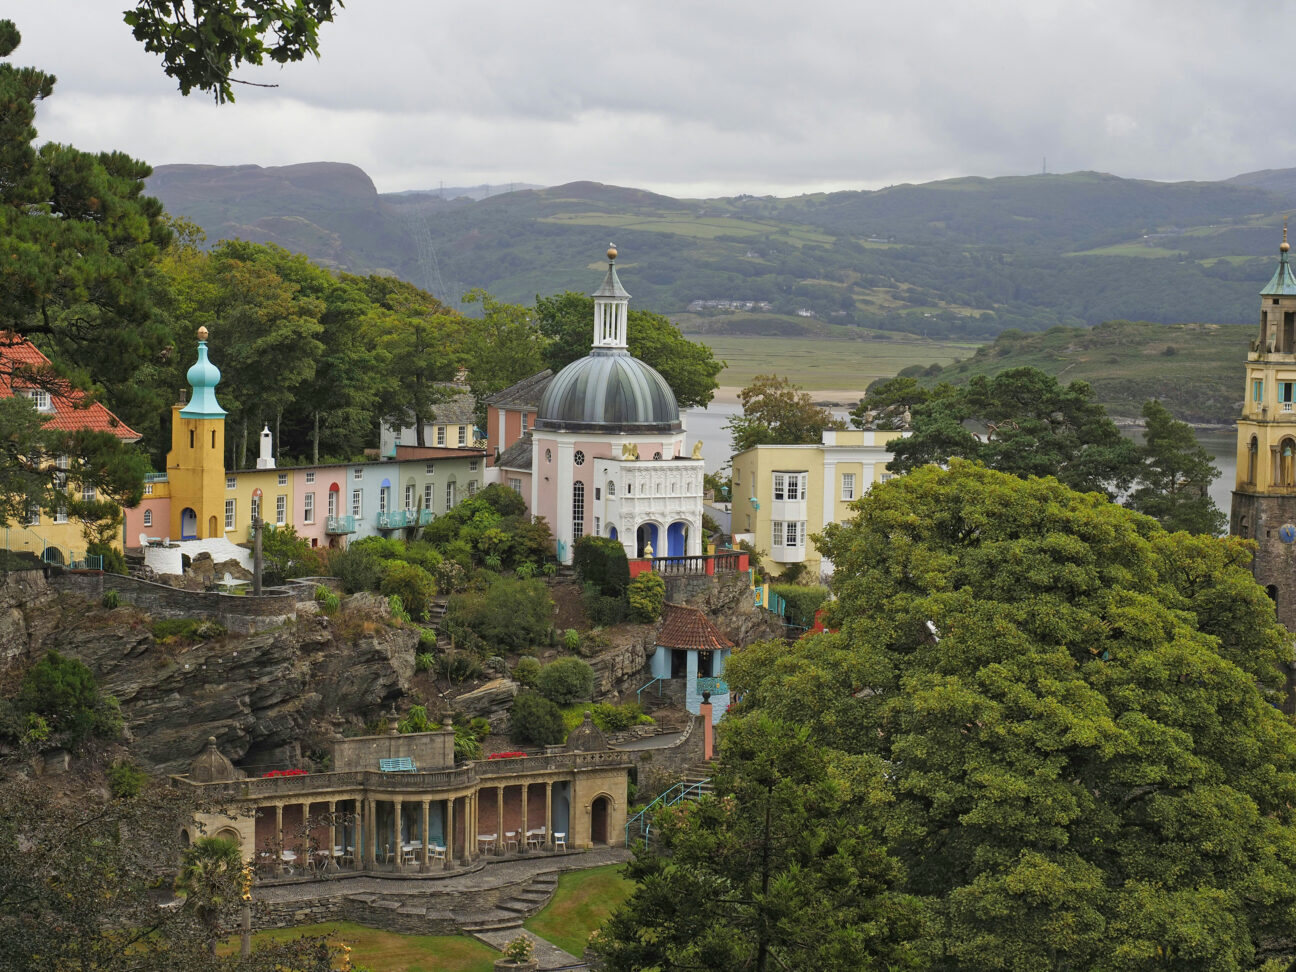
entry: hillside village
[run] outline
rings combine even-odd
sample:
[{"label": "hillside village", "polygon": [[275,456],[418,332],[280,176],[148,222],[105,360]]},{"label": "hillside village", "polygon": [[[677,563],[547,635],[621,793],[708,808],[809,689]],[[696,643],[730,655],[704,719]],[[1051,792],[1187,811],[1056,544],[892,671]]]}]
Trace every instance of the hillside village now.
[{"label": "hillside village", "polygon": [[[11,63],[19,28],[0,23],[0,972],[668,972],[1295,970],[1296,951],[1296,283],[1285,215],[1292,169],[1177,184],[1078,171],[828,192],[686,200],[586,181],[505,192],[379,192],[355,164],[149,167],[125,154],[34,141],[54,75]],[[900,125],[878,140],[857,104],[904,106],[903,93],[854,84],[901,79],[938,94],[979,132],[1054,131],[1003,95],[963,112],[982,79],[952,59],[957,86],[929,87],[954,49],[935,31],[921,67],[877,57],[903,11],[837,10],[829,33],[816,17],[755,8],[705,60],[772,46],[763,20],[814,46],[795,79],[674,74],[689,104],[726,118],[725,153],[669,106],[665,72],[626,83],[605,67],[657,63],[680,32],[652,9],[606,9],[597,43],[540,33],[555,13],[459,9],[449,21],[491,37],[491,58],[472,40],[423,58],[442,28],[413,6],[395,37],[389,11],[345,10],[383,39],[362,67],[275,94],[343,6],[335,0],[193,3],[134,0],[124,24],[182,92],[211,95],[210,136],[244,150],[342,135],[380,165],[475,153],[467,143],[494,129],[532,158],[650,165],[659,144],[692,178],[774,164],[791,145],[802,181],[862,131],[848,166],[914,148]],[[1032,94],[1065,76],[1067,108],[1041,97],[1075,153],[1136,134],[1170,160],[1208,150],[1257,161],[1232,135],[1247,116],[1211,99],[1189,145],[1115,112],[1098,79],[1077,89],[1064,65],[1087,20],[1031,9],[1033,44],[985,49],[1033,71]],[[186,119],[117,95],[87,102],[112,140],[142,125],[185,148]],[[406,86],[445,115],[406,112],[395,86],[366,111],[369,76],[423,60],[455,83]],[[1161,21],[1115,6],[1092,41],[1123,96],[1139,84],[1105,46],[1115,24],[1156,55]],[[76,75],[77,37],[101,12],[76,4],[41,50]],[[983,61],[981,15],[958,10],[947,33]],[[1230,456],[1210,451],[1183,418],[1229,424]],[[764,94],[757,152],[743,152],[744,107]],[[1219,45],[1234,15],[1221,9],[1192,23]],[[1185,29],[1158,63],[1158,83],[1195,41]],[[841,61],[822,119],[809,85]],[[530,46],[563,62],[564,74],[532,69]],[[452,125],[472,92],[471,138]],[[1176,90],[1204,93],[1196,72],[1180,72]]]}]

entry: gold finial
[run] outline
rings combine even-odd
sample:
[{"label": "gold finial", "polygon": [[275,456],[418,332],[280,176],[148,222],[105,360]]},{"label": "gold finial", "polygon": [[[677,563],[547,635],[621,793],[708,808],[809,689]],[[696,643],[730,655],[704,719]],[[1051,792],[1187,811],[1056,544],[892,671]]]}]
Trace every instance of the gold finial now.
[{"label": "gold finial", "polygon": [[610,243],[607,252],[607,257],[609,261],[613,261],[617,258],[618,252],[615,244]]},{"label": "gold finial", "polygon": [[1283,234],[1283,240],[1280,246],[1280,251],[1284,253],[1288,252],[1290,248],[1287,238],[1287,217],[1284,217]]},{"label": "gold finial", "polygon": [[204,326],[200,326],[197,331],[197,336],[200,341],[206,341],[209,333],[207,328]]}]

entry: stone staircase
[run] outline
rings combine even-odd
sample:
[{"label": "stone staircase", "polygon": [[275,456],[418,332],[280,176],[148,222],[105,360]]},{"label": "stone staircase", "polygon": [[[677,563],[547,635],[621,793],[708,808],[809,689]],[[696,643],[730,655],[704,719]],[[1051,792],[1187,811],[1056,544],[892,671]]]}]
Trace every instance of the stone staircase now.
[{"label": "stone staircase", "polygon": [[488,911],[468,913],[455,913],[456,922],[463,931],[475,935],[480,932],[520,928],[524,919],[534,915],[548,903],[557,886],[557,876],[552,871],[535,875],[518,891]]},{"label": "stone staircase", "polygon": [[713,794],[714,790],[710,782],[714,770],[713,763],[709,761],[698,761],[686,769],[680,780],[691,787],[684,799],[696,799],[700,796]]}]

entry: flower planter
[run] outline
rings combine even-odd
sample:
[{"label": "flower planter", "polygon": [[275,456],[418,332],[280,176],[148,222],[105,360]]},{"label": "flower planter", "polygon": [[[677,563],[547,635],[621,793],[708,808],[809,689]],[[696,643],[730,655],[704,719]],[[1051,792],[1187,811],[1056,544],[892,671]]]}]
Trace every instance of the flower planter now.
[{"label": "flower planter", "polygon": [[494,961],[494,970],[511,970],[511,972],[536,972],[539,967],[539,960],[533,959],[520,963],[515,962],[506,958],[502,958]]}]

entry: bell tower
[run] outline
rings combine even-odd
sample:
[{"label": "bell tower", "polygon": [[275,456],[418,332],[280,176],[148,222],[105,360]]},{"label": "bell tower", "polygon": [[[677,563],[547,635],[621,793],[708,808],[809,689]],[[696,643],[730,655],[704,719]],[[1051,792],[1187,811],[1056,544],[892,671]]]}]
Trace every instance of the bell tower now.
[{"label": "bell tower", "polygon": [[191,396],[188,405],[174,405],[172,411],[172,446],[167,458],[167,470],[172,499],[170,537],[184,539],[197,539],[223,536],[225,487],[224,453],[225,411],[216,399],[215,390],[220,380],[220,370],[208,359],[207,328],[198,329],[198,359],[188,370],[187,379],[191,387]]}]

